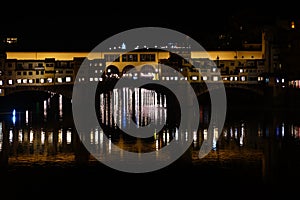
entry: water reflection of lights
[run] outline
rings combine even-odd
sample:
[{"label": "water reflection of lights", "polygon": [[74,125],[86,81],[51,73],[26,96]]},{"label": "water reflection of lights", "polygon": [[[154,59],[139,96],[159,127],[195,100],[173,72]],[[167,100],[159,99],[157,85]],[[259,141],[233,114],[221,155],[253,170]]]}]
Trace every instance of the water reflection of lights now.
[{"label": "water reflection of lights", "polygon": [[217,149],[217,143],[219,135],[219,132],[217,127],[214,127],[213,130],[213,138],[212,149],[215,150]]},{"label": "water reflection of lights", "polygon": [[14,109],[12,113],[12,121],[15,126],[16,120],[16,110]]},{"label": "water reflection of lights", "polygon": [[2,128],[3,124],[4,123],[0,122],[0,153],[2,149],[3,137],[3,131],[2,133],[3,129]]}]

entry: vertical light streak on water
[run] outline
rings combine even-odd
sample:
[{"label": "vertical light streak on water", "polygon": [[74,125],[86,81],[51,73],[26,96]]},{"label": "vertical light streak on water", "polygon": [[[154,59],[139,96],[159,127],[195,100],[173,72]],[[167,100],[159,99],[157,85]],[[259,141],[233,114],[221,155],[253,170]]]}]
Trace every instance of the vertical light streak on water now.
[{"label": "vertical light streak on water", "polygon": [[90,144],[94,144],[94,131],[95,130],[91,129],[90,134]]},{"label": "vertical light streak on water", "polygon": [[2,131],[2,125],[3,125],[1,121],[0,124],[0,153],[2,151],[3,139],[3,131],[2,133],[3,129]]},{"label": "vertical light streak on water", "polygon": [[134,95],[135,93],[135,116],[134,116],[136,120],[135,122],[136,122],[137,127],[139,127],[139,102],[140,104],[139,99],[139,88],[136,88],[134,89],[135,91]]},{"label": "vertical light streak on water", "polygon": [[110,106],[110,110],[109,114],[110,114],[109,118],[110,122],[110,127],[113,127],[113,113],[114,115],[113,107],[113,103],[114,99],[113,94],[114,93],[110,92],[110,96],[111,100],[109,106]]},{"label": "vertical light streak on water", "polygon": [[23,142],[23,132],[21,128],[18,132],[18,142],[21,143]]},{"label": "vertical light streak on water", "polygon": [[28,124],[29,122],[29,111],[27,109],[25,112],[25,123]]},{"label": "vertical light streak on water", "polygon": [[197,145],[198,138],[197,133],[197,132],[195,129],[193,132],[193,143],[195,148]]},{"label": "vertical light streak on water", "polygon": [[119,91],[118,89],[114,89],[113,92],[113,104],[114,102],[113,108],[113,112],[114,112],[113,116],[114,122],[114,126],[116,127],[118,123],[117,124],[118,119],[118,115],[119,117],[118,113],[120,109],[119,108]]},{"label": "vertical light streak on water", "polygon": [[105,120],[104,115],[104,97],[103,93],[101,93],[99,98],[100,108],[101,123],[104,123],[104,118]]},{"label": "vertical light streak on water", "polygon": [[47,100],[44,100],[43,105],[43,114],[45,121],[47,118]]},{"label": "vertical light streak on water", "polygon": [[9,131],[9,142],[12,143],[13,141],[13,130],[11,128]]},{"label": "vertical light streak on water", "polygon": [[95,128],[95,138],[94,142],[95,140],[95,145],[98,145],[99,143],[99,132],[98,128]]},{"label": "vertical light streak on water", "polygon": [[[146,89],[142,88],[140,90],[140,95],[141,95],[140,99],[141,99],[140,105],[141,105],[140,109],[140,113],[138,115],[140,114],[142,116],[140,117],[143,118],[144,114],[145,99],[144,99],[146,95],[145,94],[145,90]],[[138,124],[141,125],[143,126],[143,124],[142,124]],[[142,118],[141,121],[141,123],[142,123]]]},{"label": "vertical light streak on water", "polygon": [[283,129],[281,130],[282,132],[281,134],[283,138],[285,135],[285,125],[283,121],[282,126],[281,128]]},{"label": "vertical light streak on water", "polygon": [[217,141],[219,136],[218,135],[218,129],[219,128],[215,127],[213,129],[213,140],[212,149],[215,150],[216,150],[217,146]]},{"label": "vertical light streak on water", "polygon": [[13,109],[12,116],[12,121],[15,126],[16,120],[16,111],[17,110]]},{"label": "vertical light streak on water", "polygon": [[99,138],[100,152],[101,154],[103,150],[103,138],[104,140],[103,136],[104,138],[104,133],[102,129],[100,129]]},{"label": "vertical light streak on water", "polygon": [[63,98],[61,94],[59,94],[59,117],[62,118],[63,114]]},{"label": "vertical light streak on water", "polygon": [[58,144],[62,144],[63,133],[63,129],[59,129],[58,132]]},{"label": "vertical light streak on water", "polygon": [[243,146],[244,142],[245,129],[244,125],[245,126],[243,122],[241,126],[241,130],[240,141],[239,142],[240,146]]},{"label": "vertical light streak on water", "polygon": [[72,134],[71,130],[67,130],[66,135],[66,140],[67,144],[71,144],[72,140]]},{"label": "vertical light streak on water", "polygon": [[32,143],[33,143],[34,137],[33,133],[34,135],[33,130],[30,130],[29,135],[29,142]]},{"label": "vertical light streak on water", "polygon": [[46,134],[45,136],[45,132],[42,128],[41,130],[41,144],[43,145],[45,142]]},{"label": "vertical light streak on water", "polygon": [[48,143],[51,144],[53,143],[53,132],[49,132],[48,135]]},{"label": "vertical light streak on water", "polygon": [[[133,99],[133,94],[132,89],[126,89],[128,90],[127,97],[128,97],[127,100],[127,106],[128,104],[126,111],[126,115],[127,117],[131,117],[133,109],[132,107],[133,105],[133,101],[132,103]],[[130,128],[131,122],[131,120],[128,120],[128,125]]]},{"label": "vertical light streak on water", "polygon": [[109,98],[107,93],[105,93],[104,100],[104,107],[105,119],[105,123],[103,124],[108,125],[109,121],[108,119],[109,115],[108,110],[109,105],[108,104],[108,98]]}]

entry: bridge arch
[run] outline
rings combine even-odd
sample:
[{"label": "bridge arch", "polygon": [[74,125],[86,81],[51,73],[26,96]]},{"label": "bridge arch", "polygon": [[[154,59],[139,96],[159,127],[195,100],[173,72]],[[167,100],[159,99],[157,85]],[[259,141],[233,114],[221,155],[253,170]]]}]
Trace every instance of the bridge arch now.
[{"label": "bridge arch", "polygon": [[155,75],[155,67],[153,65],[147,64],[145,65],[143,65],[140,70],[140,76],[143,77],[154,77]]},{"label": "bridge arch", "polygon": [[120,72],[117,66],[114,65],[110,65],[106,67],[105,74],[107,77],[112,77],[116,76],[118,77],[120,76]]},{"label": "bridge arch", "polygon": [[130,65],[128,65],[123,68],[121,76],[134,76],[137,71],[135,67],[136,66]]},{"label": "bridge arch", "polygon": [[[192,87],[193,87],[195,92],[197,96],[200,96],[204,94],[209,93],[209,90],[212,91],[220,89],[222,87],[224,87],[226,91],[232,90],[239,91],[246,91],[251,92],[260,96],[263,96],[264,94],[264,88],[256,84],[254,85],[244,84],[246,85],[240,84],[231,84],[213,83],[207,83],[207,84],[203,82],[204,83],[198,84],[200,83],[194,83],[196,84],[191,83]],[[208,87],[209,85],[209,89],[208,91]]]},{"label": "bridge arch", "polygon": [[[224,84],[225,91],[227,104],[228,106],[233,105],[233,106],[238,105],[248,105],[248,106],[253,108],[255,107],[263,104],[265,100],[264,95],[265,97],[264,91],[262,88],[258,88],[253,86],[245,87],[247,86],[232,85]],[[209,87],[209,91],[206,84],[201,84],[196,85],[196,83],[193,88],[197,96],[199,101],[203,103],[210,103],[210,93],[218,92],[218,90],[222,88],[217,86],[213,87],[213,86]]]}]

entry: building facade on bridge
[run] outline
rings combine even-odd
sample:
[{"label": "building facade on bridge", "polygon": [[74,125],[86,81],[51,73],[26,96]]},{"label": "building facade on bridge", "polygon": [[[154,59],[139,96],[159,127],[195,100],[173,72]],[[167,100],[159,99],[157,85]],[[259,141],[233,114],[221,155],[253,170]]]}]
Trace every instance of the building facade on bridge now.
[{"label": "building facade on bridge", "polygon": [[[217,51],[203,52],[191,51],[189,56],[184,58],[175,55],[167,51],[150,51],[119,52],[95,52],[91,53],[85,52],[6,52],[1,56],[0,81],[0,95],[5,95],[5,89],[10,88],[32,86],[44,86],[73,84],[76,78],[79,82],[92,81],[101,81],[106,78],[119,78],[123,76],[135,79],[144,77],[159,80],[173,81],[183,79],[191,82],[212,81],[236,82],[245,83],[257,83],[262,80],[261,74],[265,72],[265,65],[262,51]],[[88,65],[90,71],[89,75],[77,73],[82,64]],[[174,70],[181,72],[182,77],[178,77]],[[170,67],[165,69],[164,65]]]}]

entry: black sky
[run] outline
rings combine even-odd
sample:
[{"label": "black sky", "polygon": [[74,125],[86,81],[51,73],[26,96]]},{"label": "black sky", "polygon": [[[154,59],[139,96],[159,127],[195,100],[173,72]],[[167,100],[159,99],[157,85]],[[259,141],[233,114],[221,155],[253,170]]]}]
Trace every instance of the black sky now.
[{"label": "black sky", "polygon": [[[173,6],[168,9],[158,7],[150,12],[139,10],[135,12],[129,12],[125,9],[112,10],[112,13],[108,14],[103,12],[94,13],[93,15],[86,12],[75,12],[71,15],[70,12],[65,13],[61,11],[50,10],[52,13],[40,15],[36,14],[32,15],[14,15],[2,17],[0,37],[18,37],[18,47],[20,50],[39,51],[45,51],[49,50],[60,51],[89,51],[104,40],[120,32],[135,28],[152,26],[153,27],[160,27],[172,29],[183,33],[191,37],[199,42],[205,41],[216,33],[225,31],[232,27],[233,20],[241,23],[262,24],[271,22],[274,18],[278,17],[280,13],[273,9],[253,8],[231,8],[225,9],[221,7],[216,7],[194,6],[190,4],[188,7],[181,7],[181,5]],[[282,17],[284,12],[281,12]]]}]

